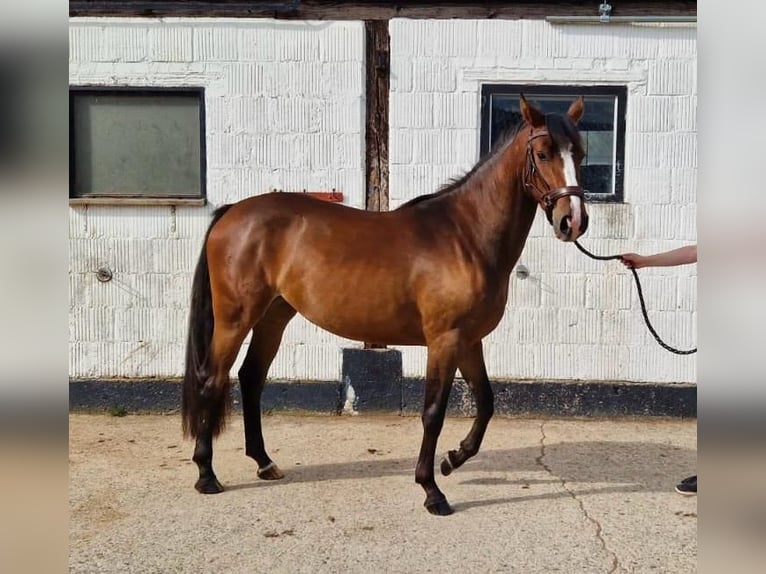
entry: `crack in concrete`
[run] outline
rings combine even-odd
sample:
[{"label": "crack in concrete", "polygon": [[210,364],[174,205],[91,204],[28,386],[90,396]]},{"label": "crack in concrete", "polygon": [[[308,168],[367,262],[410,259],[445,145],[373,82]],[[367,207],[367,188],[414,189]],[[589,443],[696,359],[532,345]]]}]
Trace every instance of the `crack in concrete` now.
[{"label": "crack in concrete", "polygon": [[540,455],[536,457],[535,461],[541,467],[552,477],[559,480],[562,487],[578,505],[585,518],[595,526],[596,532],[596,536],[604,551],[611,558],[612,562],[611,567],[606,574],[613,574],[619,569],[619,561],[616,554],[609,548],[602,535],[602,528],[599,521],[590,516],[583,503],[568,486],[565,480],[555,474],[545,462],[544,459],[546,455],[545,448],[545,444],[546,436],[544,427],[545,423],[544,420],[540,425],[541,436],[540,443]]}]

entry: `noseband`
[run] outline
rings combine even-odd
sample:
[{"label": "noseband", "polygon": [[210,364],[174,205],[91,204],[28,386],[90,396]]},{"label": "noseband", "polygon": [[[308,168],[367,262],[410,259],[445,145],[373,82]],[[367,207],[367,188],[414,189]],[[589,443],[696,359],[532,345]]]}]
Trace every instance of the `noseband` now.
[{"label": "noseband", "polygon": [[[532,147],[532,141],[537,138],[549,135],[547,129],[543,129],[537,132],[532,132],[529,137],[527,145],[527,159],[524,172],[523,183],[525,188],[540,205],[544,208],[548,221],[552,224],[552,213],[556,203],[559,199],[569,196],[575,196],[584,201],[584,191],[582,187],[578,186],[566,186],[553,189],[551,187],[537,168]],[[545,186],[545,190],[540,189],[532,180],[536,174]]]}]

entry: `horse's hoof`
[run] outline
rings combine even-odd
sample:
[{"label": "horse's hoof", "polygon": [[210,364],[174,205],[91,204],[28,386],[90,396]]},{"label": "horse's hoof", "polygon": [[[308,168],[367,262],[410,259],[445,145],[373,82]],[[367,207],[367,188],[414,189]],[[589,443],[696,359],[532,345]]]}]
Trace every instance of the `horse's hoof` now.
[{"label": "horse's hoof", "polygon": [[199,492],[203,494],[215,494],[223,492],[224,488],[217,479],[216,477],[211,478],[200,478],[195,484],[195,489]]},{"label": "horse's hoof", "polygon": [[258,478],[265,480],[278,480],[284,478],[284,474],[282,472],[275,463],[272,462],[266,466],[258,469],[257,474]]},{"label": "horse's hoof", "polygon": [[454,511],[446,499],[443,499],[438,501],[430,503],[428,501],[424,504],[429,513],[440,516],[446,516],[451,515]]},{"label": "horse's hoof", "polygon": [[440,467],[442,475],[447,476],[451,474],[454,469],[453,465],[450,461],[448,456],[446,456],[442,459]]}]

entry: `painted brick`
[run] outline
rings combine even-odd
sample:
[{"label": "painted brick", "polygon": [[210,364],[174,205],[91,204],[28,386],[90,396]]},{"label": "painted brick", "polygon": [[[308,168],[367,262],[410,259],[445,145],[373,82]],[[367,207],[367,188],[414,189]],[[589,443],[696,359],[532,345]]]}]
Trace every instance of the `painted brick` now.
[{"label": "painted brick", "polygon": [[515,325],[514,338],[523,344],[539,343],[542,341],[554,341],[557,327],[557,316],[558,310],[554,308],[549,308],[541,307],[533,309],[522,309],[518,310],[517,320]]},{"label": "painted brick", "polygon": [[107,240],[109,252],[107,263],[113,273],[118,274],[139,273],[156,271],[155,260],[161,256],[156,250],[159,245],[168,245],[169,239],[156,240],[137,238],[113,238]]},{"label": "painted brick", "polygon": [[635,168],[653,168],[666,167],[670,165],[669,157],[670,153],[668,136],[663,136],[659,134],[645,133],[630,133],[626,134],[626,155],[626,162],[627,170]]},{"label": "painted brick", "polygon": [[193,32],[191,28],[187,28],[171,26],[149,27],[147,36],[148,40],[148,58],[153,61],[160,62],[191,62],[193,57]]},{"label": "painted brick", "polygon": [[317,380],[336,381],[340,380],[340,376],[342,361],[340,349],[336,347],[329,347],[317,345],[297,345],[295,348],[295,377],[299,379],[310,380]]},{"label": "painted brick", "polygon": [[240,61],[253,61],[262,62],[275,60],[276,50],[275,31],[267,26],[259,26],[255,24],[246,28],[241,28],[231,33],[236,33],[237,51]]},{"label": "painted brick", "polygon": [[[583,309],[581,304],[578,308],[560,308],[558,312],[557,323],[557,328],[554,339],[554,342],[574,344],[595,344],[600,342],[601,322],[601,310],[587,310]],[[557,302],[559,307],[563,304]]]},{"label": "painted brick", "polygon": [[544,21],[538,20],[521,20],[521,56],[538,58],[541,57],[559,57],[565,54],[565,47],[566,43],[563,36],[558,34],[552,33],[552,27]]},{"label": "painted brick", "polygon": [[532,276],[522,280],[513,272],[511,276],[507,306],[507,310],[511,312],[518,308],[534,308],[541,306],[542,296],[542,289],[540,279]]},{"label": "painted brick", "polygon": [[[438,130],[430,130],[422,129],[416,131],[413,155],[413,161],[419,163],[447,165],[451,167],[442,175],[450,178],[455,175],[455,165],[461,163],[461,158],[466,158],[472,151],[475,155],[476,141],[476,135],[474,130],[466,129]],[[474,159],[469,165],[476,164]]]},{"label": "painted brick", "polygon": [[[80,273],[70,270],[69,275],[69,297],[70,313],[79,308],[89,307],[91,303],[91,285],[96,281],[95,276],[91,273]],[[70,338],[70,341],[75,340]]]},{"label": "painted brick", "polygon": [[399,350],[402,354],[402,362],[403,376],[408,377],[424,377],[426,373],[427,357],[427,351],[422,347],[408,346],[410,347],[398,347],[394,346],[393,348]]},{"label": "painted brick", "polygon": [[486,20],[478,21],[477,31],[478,45],[478,54],[485,55],[500,56],[504,58],[514,58],[522,56],[522,23],[516,21]]},{"label": "painted brick", "polygon": [[414,56],[423,56],[427,54],[427,44],[426,40],[432,35],[430,30],[432,23],[426,20],[410,20],[392,19],[389,24],[389,34],[391,39],[390,46],[392,62],[411,59]]},{"label": "painted brick", "polygon": [[688,95],[690,92],[690,86],[695,86],[691,93],[696,93],[696,62],[688,60],[660,59],[655,62],[649,69],[648,87],[650,94]]},{"label": "painted brick", "polygon": [[[672,168],[643,168],[635,167],[628,171],[624,181],[625,189],[624,198],[630,204],[639,204],[654,203],[665,204],[670,203],[672,199],[678,202],[679,194],[672,182]],[[634,212],[631,207],[631,215]]]},{"label": "painted brick", "polygon": [[148,55],[147,47],[148,45],[148,31],[140,27],[126,27],[117,42],[120,52],[119,60],[126,62],[140,62],[146,60]]},{"label": "painted brick", "polygon": [[412,128],[430,128],[434,127],[434,116],[435,102],[432,94],[422,93],[405,94],[400,95],[391,102],[390,111],[390,116],[395,119],[397,125],[406,127],[409,133]]},{"label": "painted brick", "polygon": [[689,204],[696,203],[696,194],[697,172],[696,168],[685,168],[681,169],[677,168],[672,170],[670,180],[671,182],[672,196],[675,202],[682,204]]},{"label": "painted brick", "polygon": [[442,61],[422,58],[413,60],[413,90],[417,91],[436,92],[453,92],[456,87],[456,73],[448,61]]},{"label": "painted brick", "polygon": [[234,115],[233,104],[242,98],[233,99],[222,97],[212,97],[207,95],[205,102],[205,129],[207,134],[216,133],[226,133],[234,130]]},{"label": "painted brick", "polygon": [[613,273],[608,274],[590,274],[585,276],[585,307],[589,309],[602,310],[608,309],[617,310],[626,310],[631,308],[633,289],[633,279],[628,273],[615,273],[612,268]]},{"label": "painted brick", "polygon": [[553,272],[545,272],[540,274],[539,281],[542,293],[541,304],[544,307],[574,308],[583,306],[585,298],[585,275]]},{"label": "painted brick", "polygon": [[400,60],[392,60],[391,64],[390,83],[390,89],[392,93],[404,93],[413,91],[413,68],[411,59],[404,59]]},{"label": "painted brick", "polygon": [[75,341],[110,341],[114,339],[115,324],[114,317],[114,310],[109,308],[99,307],[81,307],[70,310],[69,321],[70,340]]},{"label": "painted brick", "polygon": [[572,58],[572,70],[590,70],[594,68],[595,64],[595,60],[593,58],[581,57],[576,58]]},{"label": "painted brick", "polygon": [[392,179],[396,170],[395,165],[400,164],[408,167],[399,169],[400,173],[413,172],[415,168],[412,164],[414,157],[414,146],[415,142],[411,133],[406,129],[400,129],[392,126],[390,129],[390,136],[391,148],[389,154],[389,158],[391,175]]},{"label": "painted brick", "polygon": [[567,55],[574,58],[591,57],[618,56],[623,55],[624,50],[619,50],[617,44],[618,36],[611,31],[598,26],[565,26],[553,28],[552,36],[556,37],[559,48],[554,55],[559,56]]},{"label": "painted brick", "polygon": [[690,96],[680,96],[672,98],[673,104],[673,114],[676,129],[682,131],[696,132],[697,126],[697,96],[688,95]]},{"label": "painted brick", "polygon": [[265,65],[264,63],[258,62],[259,63],[237,64],[227,64],[222,66],[223,74],[226,84],[226,92],[232,95],[241,96],[276,95],[276,83],[274,67]]},{"label": "painted brick", "polygon": [[627,129],[632,131],[656,133],[657,132],[666,132],[675,129],[675,98],[664,96],[649,96],[651,97],[639,98],[631,102],[630,111],[627,118]]},{"label": "painted brick", "polygon": [[628,70],[630,66],[630,60],[627,58],[611,58],[606,61],[605,66],[606,70]]},{"label": "painted brick", "polygon": [[[644,296],[645,300],[651,301],[653,310],[672,310],[677,308],[678,277],[673,276],[655,276],[647,275],[639,271]],[[636,294],[635,301],[638,306],[638,299]]]},{"label": "painted brick", "polygon": [[323,64],[320,68],[316,66],[305,66],[306,70],[311,70],[322,74],[316,81],[316,85],[320,86],[322,95],[327,96],[335,96],[357,94],[364,93],[364,77],[363,66],[356,62],[333,62]]},{"label": "painted brick", "polygon": [[662,33],[665,31],[659,31],[662,41],[652,43],[652,45],[657,47],[657,54],[659,58],[686,58],[696,60],[697,52],[697,31],[696,26],[689,26],[687,27],[678,27],[671,33]]},{"label": "painted brick", "polygon": [[588,241],[598,238],[627,239],[633,237],[634,233],[634,214],[630,205],[622,204],[606,204],[590,203],[587,207],[590,220],[586,237]]},{"label": "painted brick", "polygon": [[156,239],[149,242],[148,248],[151,250],[153,262],[152,271],[160,273],[165,272],[175,273],[182,272],[187,272],[193,270],[196,266],[200,251],[200,241],[196,239],[166,239],[158,240]]},{"label": "painted brick", "polygon": [[319,45],[318,35],[309,33],[307,30],[289,30],[282,28],[279,33],[274,33],[275,47],[275,58],[279,61],[290,61],[295,62],[316,61],[320,60]]},{"label": "painted brick", "polygon": [[697,167],[697,142],[696,133],[686,132],[671,134],[669,143],[670,161],[670,165],[676,168]]},{"label": "painted brick", "polygon": [[239,60],[238,41],[238,29],[226,29],[218,27],[198,27],[193,30],[193,40],[194,58],[200,60],[235,61]]},{"label": "painted brick", "polygon": [[635,207],[636,231],[635,237],[640,239],[645,238],[673,239],[677,237],[679,217],[682,212],[679,206],[670,204],[672,205],[639,205]]},{"label": "painted brick", "polygon": [[628,341],[644,345],[648,342],[648,333],[644,324],[639,310],[617,310],[607,309],[601,311],[601,342],[608,344],[617,341]]},{"label": "painted brick", "polygon": [[433,40],[433,48],[432,57],[452,57],[471,58],[477,53],[477,31],[479,27],[479,22],[475,20],[441,20],[435,22],[429,27],[431,31]]},{"label": "painted brick", "polygon": [[69,243],[69,269],[70,273],[95,273],[99,267],[108,263],[110,259],[110,246],[107,241],[96,241],[86,238],[70,238]]},{"label": "painted brick", "polygon": [[87,206],[77,206],[69,209],[69,238],[82,238],[87,237],[88,232],[87,221]]},{"label": "painted brick", "polygon": [[100,206],[90,205],[88,209],[89,235],[94,238],[131,237],[143,238],[168,237],[170,233],[172,221],[169,207],[135,206]]},{"label": "painted brick", "polygon": [[352,23],[347,23],[335,22],[331,30],[321,36],[319,43],[319,59],[322,61],[347,61],[364,62],[364,54],[365,36],[363,27]]}]

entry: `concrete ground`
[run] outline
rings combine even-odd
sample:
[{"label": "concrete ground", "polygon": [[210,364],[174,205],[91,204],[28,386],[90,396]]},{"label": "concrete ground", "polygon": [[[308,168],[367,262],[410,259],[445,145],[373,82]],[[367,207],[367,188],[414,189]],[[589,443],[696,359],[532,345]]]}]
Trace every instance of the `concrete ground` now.
[{"label": "concrete ground", "polygon": [[[217,440],[214,464],[225,493],[201,496],[193,488],[197,469],[190,459],[193,443],[181,439],[179,415],[120,416],[71,414],[69,444],[70,572],[283,572],[287,573],[350,572],[518,572],[522,573],[695,572],[697,564],[697,500],[674,493],[675,481],[696,472],[696,421],[634,419],[628,420],[550,420],[494,417],[479,455],[448,477],[436,478],[456,512],[450,517],[433,517],[423,508],[424,492],[414,481],[414,468],[422,434],[419,417],[369,416],[349,417],[274,415],[263,418],[267,449],[287,476],[278,483],[257,480],[255,463],[244,456],[241,416],[235,414],[227,431]],[[448,417],[439,443],[438,456],[457,445],[470,428],[471,418]]]}]

